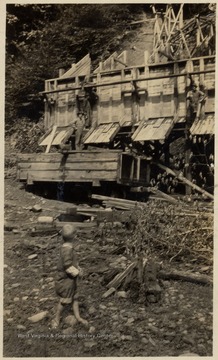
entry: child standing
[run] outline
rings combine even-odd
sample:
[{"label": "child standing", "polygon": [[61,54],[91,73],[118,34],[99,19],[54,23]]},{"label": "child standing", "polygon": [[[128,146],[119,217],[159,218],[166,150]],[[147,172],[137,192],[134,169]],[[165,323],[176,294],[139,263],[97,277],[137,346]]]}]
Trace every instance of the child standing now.
[{"label": "child standing", "polygon": [[72,310],[77,321],[87,326],[88,322],[81,317],[79,311],[78,292],[77,290],[78,276],[81,275],[81,270],[78,265],[78,259],[73,247],[73,241],[75,237],[75,226],[68,224],[63,226],[62,233],[62,237],[64,242],[61,247],[60,253],[60,257],[58,265],[58,273],[57,280],[55,284],[55,288],[56,292],[59,297],[59,302],[54,319],[52,321],[52,328],[54,329],[58,327],[60,322],[61,316],[65,306],[68,304],[72,304]]}]

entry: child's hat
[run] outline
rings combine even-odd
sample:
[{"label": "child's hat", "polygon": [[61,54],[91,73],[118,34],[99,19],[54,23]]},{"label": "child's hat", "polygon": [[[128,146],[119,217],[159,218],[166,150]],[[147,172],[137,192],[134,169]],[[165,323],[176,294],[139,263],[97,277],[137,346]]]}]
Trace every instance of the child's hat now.
[{"label": "child's hat", "polygon": [[69,224],[67,224],[63,226],[62,231],[62,236],[64,240],[70,240],[72,239],[74,234],[75,234],[76,230],[74,226]]}]

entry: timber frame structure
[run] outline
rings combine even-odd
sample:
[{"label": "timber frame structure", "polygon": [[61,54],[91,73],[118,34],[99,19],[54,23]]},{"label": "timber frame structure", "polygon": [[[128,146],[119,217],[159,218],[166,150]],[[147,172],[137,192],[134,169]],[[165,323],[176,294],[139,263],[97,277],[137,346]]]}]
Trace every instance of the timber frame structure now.
[{"label": "timber frame structure", "polygon": [[[37,154],[18,154],[18,179],[31,184],[36,182],[75,183],[109,187],[114,184],[128,188],[155,186],[161,186],[164,191],[171,193],[180,189],[179,182],[154,164],[158,162],[170,167],[175,166],[175,155],[170,151],[176,141],[184,139],[185,145],[184,159],[180,159],[183,164],[173,168],[189,180],[193,179],[193,169],[191,164],[193,157],[202,159],[205,170],[201,167],[197,170],[199,179],[194,179],[197,184],[201,185],[199,178],[205,178],[205,188],[213,188],[213,146],[215,114],[215,54],[211,46],[214,34],[214,17],[212,12],[209,24],[199,17],[183,22],[183,4],[175,14],[173,6],[168,5],[164,15],[160,17],[154,6],[152,8],[155,18],[153,52],[141,51],[138,57],[138,64],[131,64],[131,58],[128,51],[124,51],[120,54],[114,53],[91,72],[91,60],[89,54],[66,71],[60,69],[58,78],[46,80],[44,93],[45,111],[44,123],[46,131],[39,143],[45,153]],[[76,98],[82,88],[88,94],[92,93],[96,94],[97,101],[91,104],[91,123],[88,129],[83,129],[82,150],[75,150],[75,127],[71,125],[76,122],[77,114]],[[195,119],[190,128],[187,130],[187,110],[186,105],[187,93],[192,82],[196,83],[198,87],[206,93],[207,97],[204,107],[204,115],[199,119]],[[188,42],[187,35],[190,31],[194,32],[196,41],[194,46]],[[208,186],[207,174],[209,170],[210,181]],[[190,187],[186,187],[186,193],[190,193]],[[200,49],[205,56],[199,56]]]}]

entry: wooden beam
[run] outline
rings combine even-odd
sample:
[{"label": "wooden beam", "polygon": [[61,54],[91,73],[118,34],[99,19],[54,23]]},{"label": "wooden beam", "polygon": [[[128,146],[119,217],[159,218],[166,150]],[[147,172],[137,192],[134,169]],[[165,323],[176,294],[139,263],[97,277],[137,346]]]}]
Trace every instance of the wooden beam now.
[{"label": "wooden beam", "polygon": [[160,270],[158,274],[158,277],[165,280],[174,280],[185,281],[198,284],[205,285],[212,285],[212,278],[206,275],[202,275],[189,273],[187,272],[173,271],[167,272],[163,270]]},{"label": "wooden beam", "polygon": [[168,37],[166,41],[167,42],[169,42],[171,35],[172,35],[175,28],[177,24],[177,22],[179,19],[181,13],[183,9],[184,4],[181,4],[179,11],[177,15],[174,23],[172,27]]},{"label": "wooden beam", "polygon": [[[128,83],[132,81],[133,80],[137,80],[137,82],[144,81],[149,81],[153,80],[173,78],[178,77],[183,77],[188,75],[185,73],[178,73],[180,74],[161,75],[157,76],[145,77],[134,79],[129,79],[116,81],[101,83],[94,83],[90,85],[85,85],[84,88],[97,87],[95,88],[101,87],[115,85]],[[74,87],[70,87],[63,89],[54,90],[47,92],[41,92],[41,94],[50,93],[54,93],[81,89],[81,87],[80,86],[76,86]],[[197,75],[202,74],[215,73],[215,69],[211,70],[197,71],[190,72],[189,75]]]},{"label": "wooden beam", "polygon": [[195,184],[194,184],[189,180],[187,179],[183,176],[179,174],[175,173],[176,172],[166,166],[159,163],[154,163],[163,170],[165,170],[167,173],[172,175],[179,179],[180,181],[194,189],[201,193],[207,197],[213,200],[214,200],[214,196],[201,188]]}]

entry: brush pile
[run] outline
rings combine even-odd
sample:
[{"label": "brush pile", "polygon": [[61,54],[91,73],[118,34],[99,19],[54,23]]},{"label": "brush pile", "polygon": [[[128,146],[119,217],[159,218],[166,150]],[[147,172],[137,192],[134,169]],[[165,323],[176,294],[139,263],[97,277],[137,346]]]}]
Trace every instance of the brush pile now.
[{"label": "brush pile", "polygon": [[148,256],[154,255],[170,261],[175,260],[183,260],[195,262],[202,262],[207,265],[211,265],[213,261],[213,216],[212,209],[192,205],[188,206],[182,203],[176,205],[168,204],[158,201],[149,201],[143,209],[135,209],[131,216],[134,220],[135,226],[127,242],[129,251],[136,254],[143,253]]}]

